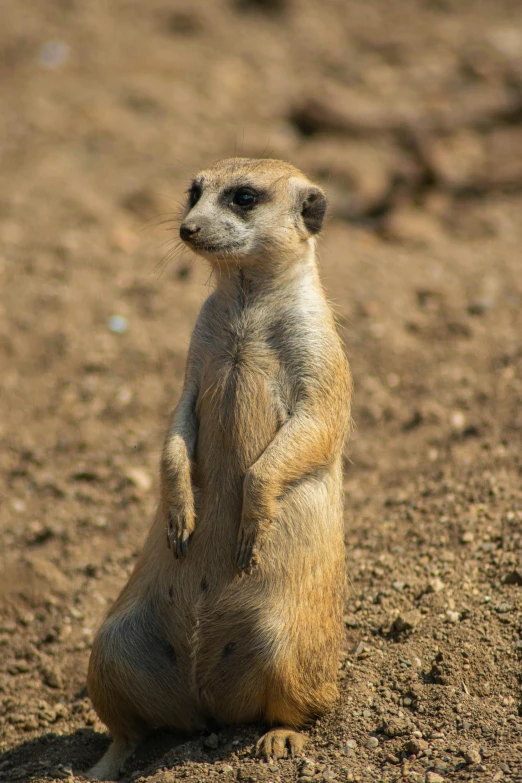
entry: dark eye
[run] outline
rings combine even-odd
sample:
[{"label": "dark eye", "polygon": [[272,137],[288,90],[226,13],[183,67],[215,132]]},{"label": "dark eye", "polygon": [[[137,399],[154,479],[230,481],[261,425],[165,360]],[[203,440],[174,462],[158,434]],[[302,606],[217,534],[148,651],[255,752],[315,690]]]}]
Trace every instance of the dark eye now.
[{"label": "dark eye", "polygon": [[199,200],[201,196],[201,187],[197,184],[193,184],[188,192],[189,196],[189,204],[190,208],[194,207]]},{"label": "dark eye", "polygon": [[254,206],[257,200],[255,191],[254,191],[249,188],[240,188],[235,192],[232,203],[244,209],[250,208]]}]

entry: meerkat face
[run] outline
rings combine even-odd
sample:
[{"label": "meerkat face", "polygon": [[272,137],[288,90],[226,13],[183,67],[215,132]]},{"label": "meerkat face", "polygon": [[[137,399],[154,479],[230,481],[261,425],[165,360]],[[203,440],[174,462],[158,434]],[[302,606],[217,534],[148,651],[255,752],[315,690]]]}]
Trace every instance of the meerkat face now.
[{"label": "meerkat face", "polygon": [[185,216],[180,229],[180,238],[196,253],[219,263],[242,264],[252,263],[261,259],[298,257],[301,246],[321,230],[327,205],[326,198],[321,189],[311,183],[299,170],[282,161],[234,158],[220,161],[196,176],[189,189]]}]

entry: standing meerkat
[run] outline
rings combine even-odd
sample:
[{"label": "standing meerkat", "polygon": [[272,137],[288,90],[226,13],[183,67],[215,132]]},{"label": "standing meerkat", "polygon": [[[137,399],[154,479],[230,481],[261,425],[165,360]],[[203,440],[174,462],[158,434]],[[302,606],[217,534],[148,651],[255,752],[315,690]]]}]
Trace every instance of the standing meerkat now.
[{"label": "standing meerkat", "polygon": [[131,577],[105,619],[95,639],[89,663],[88,690],[97,713],[110,730],[114,741],[101,761],[90,770],[90,777],[116,780],[125,761],[151,727],[165,726],[188,731],[204,730],[209,719],[222,725],[264,721],[272,727],[257,744],[260,754],[277,757],[300,752],[306,740],[297,730],[328,709],[337,696],[336,682],[345,590],[345,558],[343,525],[342,450],[349,429],[351,384],[347,360],[319,279],[314,238],[321,228],[326,208],[325,194],[293,166],[281,161],[234,158],[217,162],[192,181],[180,237],[194,252],[211,261],[217,285],[201,309],[190,344],[184,386],[166,438],[161,465],[161,496],[155,520]]}]

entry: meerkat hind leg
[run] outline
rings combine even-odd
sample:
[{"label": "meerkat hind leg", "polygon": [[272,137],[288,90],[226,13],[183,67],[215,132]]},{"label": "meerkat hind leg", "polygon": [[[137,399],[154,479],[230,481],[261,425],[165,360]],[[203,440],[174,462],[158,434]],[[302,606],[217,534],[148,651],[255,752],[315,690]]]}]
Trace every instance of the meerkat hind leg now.
[{"label": "meerkat hind leg", "polygon": [[308,741],[308,737],[304,734],[285,727],[281,727],[272,729],[262,736],[256,746],[256,751],[257,755],[266,757],[279,758],[283,758],[289,755],[293,757],[300,755]]},{"label": "meerkat hind leg", "polygon": [[118,780],[125,762],[134,752],[142,740],[114,739],[110,746],[102,758],[86,773],[86,778],[101,781],[113,781]]}]

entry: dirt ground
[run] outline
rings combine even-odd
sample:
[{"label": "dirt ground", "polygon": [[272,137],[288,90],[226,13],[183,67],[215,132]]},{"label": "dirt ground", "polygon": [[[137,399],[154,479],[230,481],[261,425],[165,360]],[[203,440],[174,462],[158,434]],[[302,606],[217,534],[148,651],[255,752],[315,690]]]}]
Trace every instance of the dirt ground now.
[{"label": "dirt ground", "polygon": [[212,283],[203,263],[175,251],[175,215],[191,174],[211,160],[236,153],[288,158],[327,188],[333,209],[321,246],[321,272],[339,320],[355,380],[355,431],[346,458],[346,544],[350,580],[338,707],[311,728],[306,759],[262,763],[251,754],[263,726],[233,727],[215,736],[182,737],[158,730],[126,765],[125,782],[220,781],[522,781],[522,721],[520,663],[522,644],[522,5],[519,0],[321,0],[111,0],[3,1],[0,31],[0,503],[0,781],[76,780],[101,755],[109,740],[86,695],[85,676],[92,634],[132,568],[155,507],[158,460],[168,417],[178,397],[191,327]]}]

